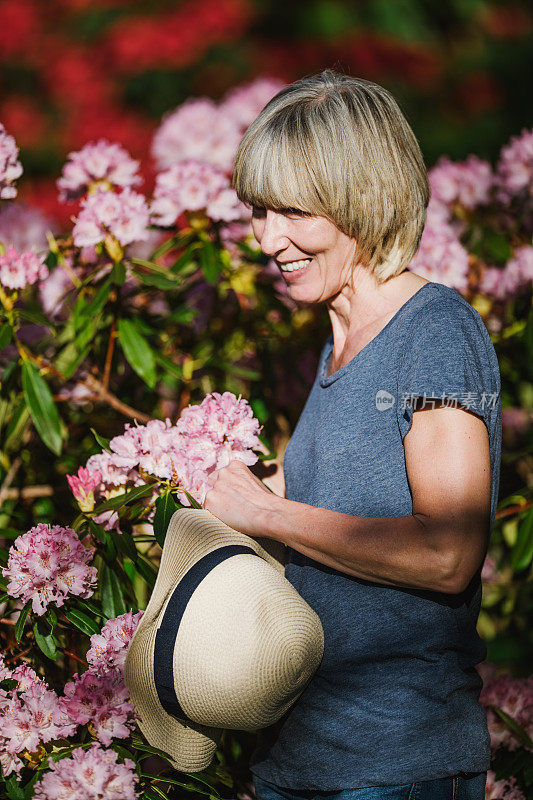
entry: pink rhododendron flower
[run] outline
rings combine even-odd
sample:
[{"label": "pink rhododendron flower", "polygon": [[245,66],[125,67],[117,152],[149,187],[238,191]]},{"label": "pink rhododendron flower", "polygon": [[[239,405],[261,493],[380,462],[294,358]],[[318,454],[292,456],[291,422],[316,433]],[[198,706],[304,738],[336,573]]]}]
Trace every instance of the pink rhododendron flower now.
[{"label": "pink rhododendron flower", "polygon": [[6,288],[15,290],[18,289],[23,289],[26,285],[33,284],[40,280],[44,280],[48,274],[48,268],[44,261],[43,257],[38,256],[34,251],[29,251],[21,253],[17,252],[13,247],[9,247],[4,255],[0,254],[0,284]]},{"label": "pink rhododendron flower", "polygon": [[235,120],[240,127],[242,134],[264,107],[286,84],[277,78],[265,77],[259,77],[254,80],[231,89],[223,98],[219,106],[229,117]]},{"label": "pink rhododendron flower", "polygon": [[497,195],[499,200],[503,203],[509,203],[515,196],[529,204],[533,201],[533,130],[523,129],[520,135],[511,137],[510,142],[502,148],[499,160],[496,169],[496,177],[498,190]]},{"label": "pink rhododendron flower", "polygon": [[504,300],[515,296],[518,291],[530,284],[533,279],[533,246],[525,245],[515,249],[514,255],[507,263],[503,269],[496,267],[487,267],[482,276],[479,287],[481,291],[495,298]]},{"label": "pink rhododendron flower", "polygon": [[205,210],[206,215],[216,221],[222,220],[229,221],[239,219],[247,213],[244,205],[238,199],[234,190],[229,187],[229,180],[223,172],[210,164],[194,160],[187,160],[173,165],[157,175],[153,198],[151,204],[151,219],[153,223],[164,226],[173,225],[181,213],[187,211]]},{"label": "pink rhododendron flower", "polygon": [[148,237],[149,211],[145,197],[127,187],[120,194],[99,188],[81,202],[81,209],[73,230],[73,236],[74,244],[79,247],[98,244],[104,240],[108,234],[112,234],[120,244],[124,246],[138,240],[144,240]]},{"label": "pink rhododendron flower", "polygon": [[533,676],[526,678],[517,678],[505,673],[499,675],[488,677],[483,676],[484,684],[479,697],[480,703],[486,707],[487,721],[491,739],[491,749],[493,753],[503,746],[507,749],[512,751],[522,746],[492,709],[488,708],[489,704],[499,708],[515,720],[519,725],[525,729],[529,736],[533,738]]},{"label": "pink rhododendron flower", "polygon": [[136,719],[134,707],[129,698],[129,692],[120,673],[115,670],[98,672],[90,668],[79,677],[76,673],[72,682],[67,683],[64,689],[64,696],[59,698],[59,706],[74,724],[83,724],[91,723],[98,739],[105,745],[110,745],[113,738],[127,738],[134,728]]},{"label": "pink rhododendron flower", "polygon": [[409,264],[409,269],[432,281],[438,282],[458,290],[465,290],[468,285],[469,257],[467,252],[460,242],[456,233],[434,201],[430,201],[427,212],[427,220],[422,236],[419,249]]},{"label": "pink rhododendron flower", "polygon": [[73,735],[76,727],[71,720],[63,718],[56,693],[26,665],[22,665],[5,675],[5,665],[3,665],[2,678],[9,677],[19,680],[18,686],[8,692],[2,692],[0,699],[0,762],[6,776],[13,771],[19,773],[24,763],[17,757],[23,750],[36,751],[38,744]]},{"label": "pink rhododendron flower", "polygon": [[0,208],[0,241],[6,247],[13,247],[19,252],[30,250],[43,251],[48,251],[48,241],[46,235],[47,231],[54,232],[56,224],[39,209],[21,201],[14,203],[3,204]]},{"label": "pink rhododendron flower", "polygon": [[22,175],[23,169],[21,164],[18,158],[19,150],[13,137],[8,135],[3,125],[0,122],[0,199],[10,199],[15,198],[17,194],[17,189],[12,183]]},{"label": "pink rhododendron flower", "polygon": [[81,510],[86,512],[94,510],[95,501],[94,498],[94,489],[101,483],[101,476],[100,472],[96,471],[92,474],[85,468],[80,466],[77,475],[67,475],[67,480]]},{"label": "pink rhododendron flower", "polygon": [[516,784],[516,778],[513,776],[507,779],[496,780],[496,776],[494,771],[488,769],[485,791],[485,800],[526,800],[525,796]]},{"label": "pink rhododendron flower", "polygon": [[41,779],[35,783],[33,794],[35,800],[90,800],[135,800],[141,795],[137,790],[137,776],[134,762],[126,757],[123,764],[119,762],[118,755],[114,750],[102,748],[97,742],[93,742],[89,748],[85,749],[78,748],[74,749],[70,758],[63,758],[55,762],[50,755],[48,759],[50,771],[44,773]]},{"label": "pink rhododendron flower", "polygon": [[169,420],[151,420],[145,425],[126,423],[124,433],[110,440],[111,453],[104,451],[89,457],[86,467],[91,473],[98,469],[103,481],[95,490],[98,500],[106,498],[118,487],[127,484],[140,485],[144,483],[143,473],[156,476],[162,480],[172,480],[177,487],[177,495],[180,502],[187,507],[190,503],[181,486],[202,504],[208,490],[207,477],[214,470],[225,466],[233,459],[239,459],[249,466],[256,463],[258,456],[251,450],[261,445],[258,437],[261,427],[246,400],[229,392],[220,393],[214,392],[206,396],[200,405],[190,405],[182,411],[175,425]]},{"label": "pink rhododendron flower", "polygon": [[93,634],[90,639],[90,648],[87,652],[86,659],[96,673],[101,673],[108,670],[115,670],[122,676],[127,648],[144,612],[141,610],[134,614],[131,610],[106,622],[99,634]]},{"label": "pink rhododendron flower", "polygon": [[490,197],[490,191],[493,184],[493,177],[491,165],[487,162],[471,154],[464,162],[453,162],[446,156],[441,156],[435,165],[428,173],[432,199],[448,206],[458,202],[468,209],[473,209],[480,205],[489,203]]},{"label": "pink rhododendron flower", "polygon": [[16,539],[10,549],[7,567],[2,568],[3,576],[9,578],[7,593],[13,597],[20,597],[24,603],[31,599],[33,612],[42,616],[51,602],[61,607],[68,595],[75,595],[87,598],[92,595],[97,577],[97,569],[87,565],[94,555],[94,548],[84,548],[76,533],[70,528],[40,523]]},{"label": "pink rhododendron flower", "polygon": [[164,115],[162,122],[155,134],[152,145],[152,154],[156,161],[157,169],[164,169],[177,162],[192,159],[211,163],[226,172],[231,171],[235,154],[242,136],[240,124],[213,101],[207,98],[194,98],[186,101],[175,110]]},{"label": "pink rhododendron flower", "polygon": [[59,192],[59,199],[63,202],[73,201],[84,195],[94,184],[102,184],[103,188],[132,187],[143,182],[138,173],[140,162],[131,158],[127,151],[119,144],[109,142],[105,139],[101,139],[95,142],[89,142],[79,151],[69,153],[60,178],[56,181]]}]

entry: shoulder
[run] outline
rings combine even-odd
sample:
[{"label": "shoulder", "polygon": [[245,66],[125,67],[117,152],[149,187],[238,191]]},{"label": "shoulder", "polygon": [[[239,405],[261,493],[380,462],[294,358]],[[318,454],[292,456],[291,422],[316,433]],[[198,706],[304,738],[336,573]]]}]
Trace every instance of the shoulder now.
[{"label": "shoulder", "polygon": [[414,309],[404,330],[404,349],[408,350],[415,346],[434,349],[464,348],[468,351],[479,351],[493,362],[496,358],[493,344],[485,324],[479,312],[456,290],[443,284],[436,284],[434,289],[423,304]]},{"label": "shoulder", "polygon": [[463,373],[483,375],[483,381],[494,385],[494,390],[499,387],[500,381],[498,360],[490,335],[480,314],[459,292],[442,284],[436,284],[432,292],[424,299],[424,303],[414,309],[403,331],[401,369],[409,370],[409,365],[416,365],[436,376],[440,373],[449,376]]}]

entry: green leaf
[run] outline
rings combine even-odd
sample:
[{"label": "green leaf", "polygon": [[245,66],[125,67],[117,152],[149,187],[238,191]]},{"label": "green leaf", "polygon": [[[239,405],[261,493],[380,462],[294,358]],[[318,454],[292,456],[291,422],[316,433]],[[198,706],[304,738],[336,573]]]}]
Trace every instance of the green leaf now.
[{"label": "green leaf", "polygon": [[533,559],[533,506],[528,512],[522,521],[518,529],[516,542],[512,550],[510,563],[514,571],[520,571],[529,567]]},{"label": "green leaf", "polygon": [[[91,349],[91,344],[86,344],[80,341],[82,337],[80,336],[77,340],[66,344],[53,360],[54,367],[68,378],[72,376],[82,361],[84,361]],[[93,319],[90,324],[84,330],[89,331],[91,339],[96,327]]]},{"label": "green leaf", "polygon": [[57,615],[54,608],[51,604],[47,610],[45,616],[49,624],[52,631],[53,631],[57,623]]},{"label": "green leaf", "polygon": [[132,269],[132,272],[143,284],[156,287],[163,290],[175,290],[180,288],[181,281],[173,277],[169,277],[156,273],[146,274]]},{"label": "green leaf", "polygon": [[76,330],[80,329],[90,320],[97,316],[105,305],[109,298],[110,293],[113,287],[111,279],[107,279],[98,290],[91,300],[87,304],[82,307],[77,316],[76,325]]},{"label": "green leaf", "polygon": [[169,523],[172,516],[179,508],[171,494],[168,493],[156,499],[155,506],[155,513],[153,523],[154,535],[161,548],[163,547]]},{"label": "green leaf", "polygon": [[213,285],[216,284],[218,277],[222,270],[222,264],[218,256],[218,253],[214,245],[209,239],[203,242],[200,252],[200,260],[203,273],[207,281]]},{"label": "green leaf", "polygon": [[21,639],[22,638],[24,626],[32,604],[32,600],[30,598],[21,610],[20,614],[15,625],[14,630],[15,638],[18,643]]},{"label": "green leaf", "polygon": [[56,328],[48,318],[42,313],[38,311],[25,309],[18,309],[18,315],[22,318],[32,323],[46,327],[50,329],[55,336],[57,332]]},{"label": "green leaf", "polygon": [[109,619],[113,619],[122,614],[126,613],[127,609],[125,604],[123,592],[118,576],[108,564],[104,563],[99,576],[101,600],[104,612]]},{"label": "green leaf", "polygon": [[147,496],[153,493],[154,489],[152,484],[144,484],[122,494],[109,499],[100,504],[95,508],[93,514],[98,515],[105,510],[114,509],[118,509],[133,501]]},{"label": "green leaf", "polygon": [[13,449],[18,449],[23,434],[30,418],[30,412],[24,396],[22,398],[13,411],[3,439],[3,448],[4,452],[9,452]]},{"label": "green leaf", "polygon": [[63,611],[64,616],[78,629],[89,636],[100,633],[101,627],[91,618],[84,613],[74,608],[69,608],[68,611]]},{"label": "green leaf", "polygon": [[155,585],[157,576],[157,572],[151,564],[145,560],[139,555],[134,563],[133,561],[136,570],[152,589]]},{"label": "green leaf", "polygon": [[527,323],[524,334],[526,344],[529,356],[530,364],[533,359],[533,308],[531,308],[528,314]]},{"label": "green leaf", "polygon": [[78,597],[75,602],[76,604],[90,613],[101,617],[107,621],[109,618],[105,614],[101,608],[91,601],[82,599]]},{"label": "green leaf", "polygon": [[139,332],[135,324],[131,319],[121,318],[118,322],[118,336],[126,358],[136,373],[142,378],[149,388],[153,389],[156,382],[156,373],[154,353],[144,336]]},{"label": "green leaf", "polygon": [[7,797],[11,800],[25,800],[25,795],[23,787],[19,783],[15,774],[11,774],[5,781],[5,786]]},{"label": "green leaf", "polygon": [[190,229],[185,229],[176,235],[171,237],[160,245],[152,252],[151,257],[152,261],[167,253],[169,251],[175,247],[182,247],[194,236],[194,232]]},{"label": "green leaf", "polygon": [[13,328],[7,323],[3,323],[0,329],[0,350],[6,347],[10,343],[13,333]]},{"label": "green leaf", "polygon": [[506,726],[522,744],[529,748],[533,748],[533,741],[528,734],[514,719],[501,709],[495,705],[489,704],[489,708],[493,710],[496,715],[500,717]]},{"label": "green leaf", "polygon": [[127,532],[119,533],[113,530],[109,532],[113,543],[116,549],[124,555],[130,558],[134,561],[137,557],[137,549],[131,535]]},{"label": "green leaf", "polygon": [[25,398],[36,428],[42,440],[55,455],[60,455],[62,446],[60,421],[58,411],[49,388],[37,370],[29,360],[25,359],[22,366],[22,380]]},{"label": "green leaf", "polygon": [[105,450],[111,453],[112,452],[110,446],[110,440],[102,436],[95,431],[94,428],[90,427],[90,431],[91,430],[98,444]]},{"label": "green leaf", "polygon": [[40,621],[36,621],[33,626],[33,630],[36,642],[38,646],[45,656],[50,659],[55,661],[57,658],[57,650],[55,637],[53,633],[49,632],[44,632],[41,630]]},{"label": "green leaf", "polygon": [[126,271],[124,263],[120,261],[114,263],[113,268],[110,274],[110,278],[113,283],[119,286],[123,285],[126,279]]},{"label": "green leaf", "polygon": [[173,362],[168,358],[157,352],[154,352],[155,360],[164,367],[168,373],[181,380],[183,376],[183,371],[181,367]]},{"label": "green leaf", "polygon": [[146,743],[138,737],[140,736],[134,734],[131,740],[132,746],[137,750],[150,754],[154,755],[158,755],[166,759],[171,760],[170,755],[164,751],[156,748]]}]

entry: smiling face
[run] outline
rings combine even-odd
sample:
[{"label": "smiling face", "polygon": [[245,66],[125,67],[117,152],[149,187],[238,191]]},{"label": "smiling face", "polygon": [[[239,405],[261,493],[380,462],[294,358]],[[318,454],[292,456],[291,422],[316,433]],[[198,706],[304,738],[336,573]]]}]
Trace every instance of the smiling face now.
[{"label": "smiling face", "polygon": [[[290,290],[291,297],[301,302],[314,303],[323,301],[340,292],[350,279],[356,246],[356,240],[341,232],[334,223],[324,217],[313,216],[297,209],[278,211],[252,206],[252,227],[254,235],[264,253],[276,262]],[[286,265],[292,265],[290,271],[282,268]]]}]

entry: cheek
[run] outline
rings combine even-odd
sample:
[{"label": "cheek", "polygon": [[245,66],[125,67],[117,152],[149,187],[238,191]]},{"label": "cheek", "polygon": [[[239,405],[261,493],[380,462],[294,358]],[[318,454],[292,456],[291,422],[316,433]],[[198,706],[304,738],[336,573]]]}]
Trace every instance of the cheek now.
[{"label": "cheek", "polygon": [[262,235],[264,230],[265,224],[264,220],[260,220],[252,218],[251,225],[254,236],[258,243],[260,243]]}]

